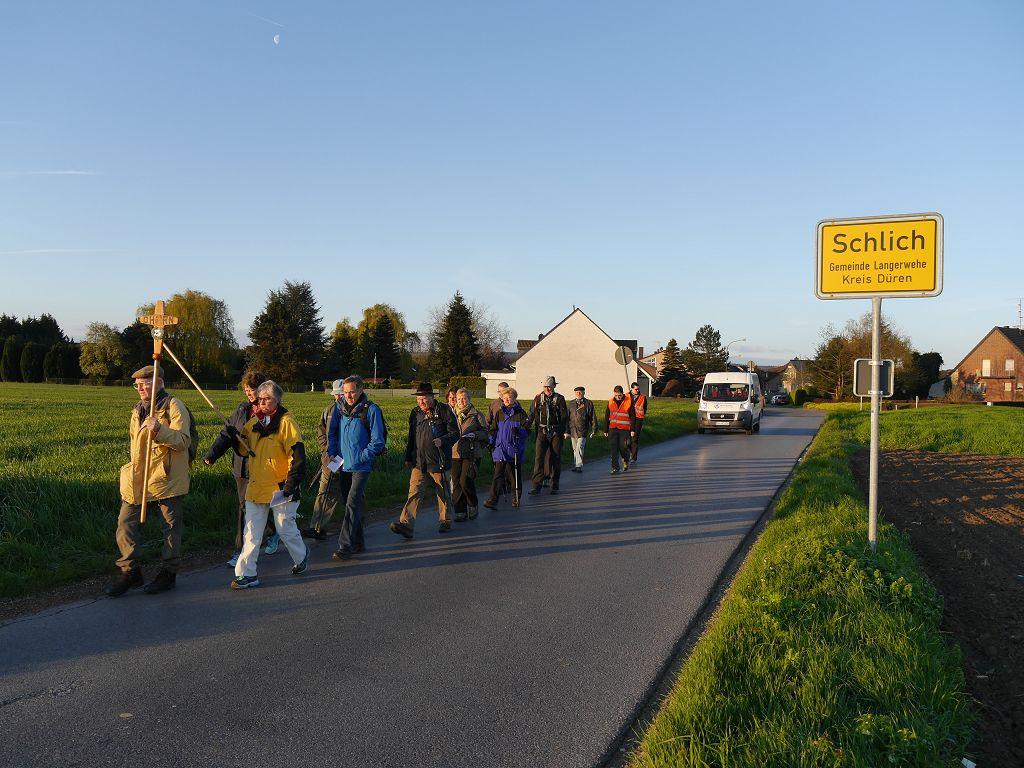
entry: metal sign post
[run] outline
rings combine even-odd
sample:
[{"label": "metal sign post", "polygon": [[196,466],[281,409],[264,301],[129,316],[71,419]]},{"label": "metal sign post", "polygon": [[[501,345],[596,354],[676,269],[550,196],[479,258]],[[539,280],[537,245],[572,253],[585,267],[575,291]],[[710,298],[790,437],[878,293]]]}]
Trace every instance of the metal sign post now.
[{"label": "metal sign post", "polygon": [[623,366],[626,383],[625,393],[630,393],[630,384],[628,372],[628,365],[633,361],[634,356],[632,351],[628,346],[618,346],[614,355],[616,362]]},{"label": "metal sign post", "polygon": [[891,383],[887,381],[885,392],[881,380],[883,361],[881,357],[881,299],[886,296],[894,298],[938,296],[942,291],[943,269],[943,217],[937,213],[823,220],[818,223],[816,233],[815,292],[819,299],[872,298],[872,353],[870,361],[870,437],[868,527],[868,540],[872,553],[877,550],[879,418],[881,396],[891,396]]}]

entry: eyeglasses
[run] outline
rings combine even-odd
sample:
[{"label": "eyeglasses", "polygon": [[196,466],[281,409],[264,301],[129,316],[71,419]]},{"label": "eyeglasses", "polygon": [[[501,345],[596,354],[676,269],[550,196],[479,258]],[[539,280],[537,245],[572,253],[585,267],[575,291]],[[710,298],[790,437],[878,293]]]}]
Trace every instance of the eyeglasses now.
[{"label": "eyeglasses", "polygon": [[133,387],[138,390],[144,389],[148,389],[151,387],[151,383],[147,381],[140,382],[136,382]]}]

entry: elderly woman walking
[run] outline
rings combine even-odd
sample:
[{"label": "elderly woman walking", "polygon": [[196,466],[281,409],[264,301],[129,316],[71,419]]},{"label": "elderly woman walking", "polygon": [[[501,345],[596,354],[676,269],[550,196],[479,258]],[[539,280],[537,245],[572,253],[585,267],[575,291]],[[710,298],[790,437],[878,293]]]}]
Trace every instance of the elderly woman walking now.
[{"label": "elderly woman walking", "polygon": [[239,448],[241,455],[248,456],[249,480],[245,493],[246,507],[243,546],[235,567],[235,577],[230,586],[234,589],[244,589],[259,586],[257,567],[260,541],[268,516],[273,513],[278,534],[293,560],[292,574],[299,574],[307,569],[309,552],[296,525],[296,516],[305,468],[305,452],[301,434],[293,417],[281,404],[283,392],[280,386],[269,380],[257,387],[257,409],[241,430]]},{"label": "elderly woman walking", "polygon": [[453,465],[452,470],[454,517],[456,523],[477,518],[478,500],[476,485],[476,477],[481,458],[488,442],[488,435],[485,416],[472,404],[471,395],[464,387],[457,390],[455,412],[459,435],[459,439],[453,447]]},{"label": "elderly woman walking", "polygon": [[501,393],[501,404],[491,422],[489,441],[493,448],[494,474],[490,497],[483,505],[490,509],[496,509],[500,496],[511,488],[512,492],[512,507],[518,507],[522,489],[522,467],[528,434],[526,426],[530,417],[518,402],[516,389],[510,388]]}]

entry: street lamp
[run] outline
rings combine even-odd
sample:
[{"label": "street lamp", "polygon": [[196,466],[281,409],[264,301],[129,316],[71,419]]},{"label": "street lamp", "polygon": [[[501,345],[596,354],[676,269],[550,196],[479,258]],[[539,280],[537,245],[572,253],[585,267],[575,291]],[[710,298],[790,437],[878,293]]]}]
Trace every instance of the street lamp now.
[{"label": "street lamp", "polygon": [[725,345],[725,349],[727,353],[727,360],[726,362],[728,366],[729,360],[729,347],[733,344],[741,342],[745,342],[748,340],[745,338],[742,338],[731,341]]}]

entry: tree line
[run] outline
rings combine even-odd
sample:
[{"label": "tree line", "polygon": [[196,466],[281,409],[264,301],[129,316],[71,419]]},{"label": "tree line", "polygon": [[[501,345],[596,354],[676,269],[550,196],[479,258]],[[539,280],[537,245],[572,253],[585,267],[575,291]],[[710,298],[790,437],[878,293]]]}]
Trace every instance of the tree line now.
[{"label": "tree line", "polygon": [[[459,292],[430,311],[425,335],[409,329],[403,314],[390,304],[378,303],[364,309],[358,323],[342,317],[328,334],[310,283],[286,281],[280,288],[271,290],[249,329],[250,346],[242,348],[235,339],[233,322],[226,302],[192,289],[175,295],[166,302],[165,313],[179,317],[179,324],[165,328],[167,343],[198,380],[209,382],[235,382],[246,368],[258,368],[280,383],[316,382],[356,372],[368,379],[391,383],[419,380],[448,381],[457,376],[477,376],[482,367],[504,368],[508,331],[483,304],[467,302]],[[152,356],[151,327],[136,321],[121,329],[107,323],[91,322],[81,343],[73,343],[50,314],[20,320],[7,314],[0,316],[0,339],[5,340],[0,358],[0,380],[36,382],[54,378],[111,380],[127,377]],[[182,378],[172,360],[163,360],[170,381]],[[137,309],[137,315],[152,313],[152,304]]]},{"label": "tree line", "polygon": [[704,325],[697,329],[694,339],[681,351],[675,338],[670,338],[663,350],[664,354],[660,365],[658,379],[654,386],[654,394],[664,396],[687,396],[694,393],[708,373],[728,370],[728,350],[722,345],[720,332],[710,325]]}]

